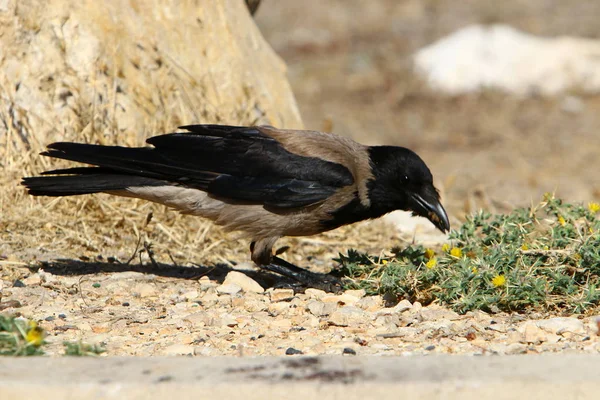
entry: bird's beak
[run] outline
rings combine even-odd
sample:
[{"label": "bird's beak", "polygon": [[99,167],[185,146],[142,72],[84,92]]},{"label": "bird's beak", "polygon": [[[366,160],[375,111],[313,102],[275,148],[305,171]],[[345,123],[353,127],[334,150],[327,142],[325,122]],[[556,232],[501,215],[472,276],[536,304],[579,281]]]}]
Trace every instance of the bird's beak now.
[{"label": "bird's beak", "polygon": [[432,193],[428,193],[424,195],[418,194],[413,194],[412,197],[417,205],[415,212],[417,214],[425,217],[431,221],[438,229],[444,233],[450,230],[450,225],[447,214],[439,200],[436,192],[432,191]]}]

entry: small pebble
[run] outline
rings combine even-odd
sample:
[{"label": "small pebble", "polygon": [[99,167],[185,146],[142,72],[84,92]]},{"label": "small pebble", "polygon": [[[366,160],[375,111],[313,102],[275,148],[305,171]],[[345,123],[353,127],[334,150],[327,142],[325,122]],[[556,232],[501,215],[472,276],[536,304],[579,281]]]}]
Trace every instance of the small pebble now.
[{"label": "small pebble", "polygon": [[285,354],[288,355],[299,355],[304,354],[303,352],[297,349],[290,347],[286,350]]},{"label": "small pebble", "polygon": [[128,302],[124,302],[123,301],[122,306],[126,307],[130,306],[130,303]]},{"label": "small pebble", "polygon": [[425,348],[426,351],[431,351],[435,349],[435,345],[430,345],[426,347]]},{"label": "small pebble", "polygon": [[49,316],[47,317],[43,320],[50,322],[50,321],[54,321],[55,319],[55,317],[53,316]]},{"label": "small pebble", "polygon": [[13,283],[13,287],[20,288],[22,288],[26,286],[22,281],[17,279]]},{"label": "small pebble", "polygon": [[343,349],[342,354],[345,355],[355,355],[357,354],[355,350],[351,348],[347,347]]},{"label": "small pebble", "polygon": [[66,315],[62,313],[58,315],[58,318],[63,319],[63,320],[66,319]]}]

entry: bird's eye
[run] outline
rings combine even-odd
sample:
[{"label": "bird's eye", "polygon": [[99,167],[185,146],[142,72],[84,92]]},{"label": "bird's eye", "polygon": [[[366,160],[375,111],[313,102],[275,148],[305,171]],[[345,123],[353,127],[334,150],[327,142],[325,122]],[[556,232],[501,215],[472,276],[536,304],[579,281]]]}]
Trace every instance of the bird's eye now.
[{"label": "bird's eye", "polygon": [[407,175],[403,175],[405,176],[401,176],[403,177],[401,178],[403,183],[408,183],[410,180],[408,176]]}]

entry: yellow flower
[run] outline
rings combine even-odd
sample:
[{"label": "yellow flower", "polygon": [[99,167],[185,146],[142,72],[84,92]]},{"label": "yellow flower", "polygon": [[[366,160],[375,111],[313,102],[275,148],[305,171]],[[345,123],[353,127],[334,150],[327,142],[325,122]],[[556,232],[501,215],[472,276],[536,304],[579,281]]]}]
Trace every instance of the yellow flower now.
[{"label": "yellow flower", "polygon": [[442,246],[442,251],[447,252],[451,249],[450,248],[449,244],[445,243]]},{"label": "yellow flower", "polygon": [[434,258],[435,254],[434,250],[427,248],[425,251],[425,252],[424,256],[429,260],[433,258]]},{"label": "yellow flower", "polygon": [[563,226],[567,223],[566,222],[563,216],[559,216],[558,219],[559,224],[562,226]]},{"label": "yellow flower", "polygon": [[477,267],[473,267],[472,269],[472,273],[475,274],[479,273],[478,272],[478,268]]},{"label": "yellow flower", "polygon": [[588,204],[588,209],[593,213],[597,213],[599,210],[600,212],[600,204],[595,202],[591,202],[589,203]]},{"label": "yellow flower", "polygon": [[433,257],[429,259],[426,264],[425,264],[428,269],[430,269],[434,268],[437,264],[437,259],[434,257]]},{"label": "yellow flower", "polygon": [[492,280],[492,284],[496,287],[504,286],[506,282],[504,275],[496,275]]},{"label": "yellow flower", "polygon": [[450,255],[457,258],[461,258],[463,255],[462,251],[461,249],[457,247],[453,247],[450,251]]},{"label": "yellow flower", "polygon": [[383,265],[385,265],[389,262],[386,260],[382,260],[379,262]]},{"label": "yellow flower", "polygon": [[521,246],[521,250],[525,251],[529,249],[529,246],[525,243]]},{"label": "yellow flower", "polygon": [[44,337],[45,335],[43,329],[37,325],[36,321],[29,321],[28,328],[25,339],[28,344],[33,346],[38,347],[43,344]]}]

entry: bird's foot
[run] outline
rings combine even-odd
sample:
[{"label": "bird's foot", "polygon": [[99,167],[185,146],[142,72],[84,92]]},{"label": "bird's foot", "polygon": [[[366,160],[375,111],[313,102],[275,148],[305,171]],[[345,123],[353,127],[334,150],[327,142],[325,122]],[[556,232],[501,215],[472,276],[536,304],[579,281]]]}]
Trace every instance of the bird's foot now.
[{"label": "bird's foot", "polygon": [[339,279],[328,274],[316,273],[296,266],[280,258],[275,256],[270,264],[259,266],[262,268],[297,281],[302,286],[314,288],[323,290],[327,292],[339,292],[342,288],[341,282]]}]

